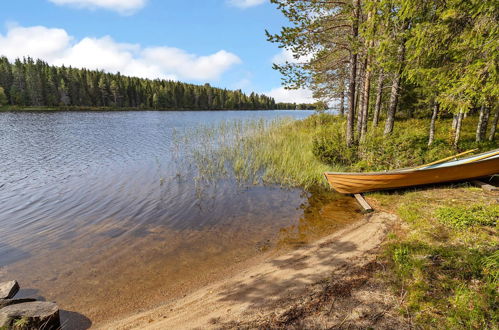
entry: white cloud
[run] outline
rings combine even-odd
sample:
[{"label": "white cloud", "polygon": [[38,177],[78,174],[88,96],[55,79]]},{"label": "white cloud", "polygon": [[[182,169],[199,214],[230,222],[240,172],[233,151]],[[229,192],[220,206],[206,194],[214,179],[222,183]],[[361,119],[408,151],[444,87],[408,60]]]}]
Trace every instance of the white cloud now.
[{"label": "white cloud", "polygon": [[260,5],[267,1],[268,0],[228,0],[228,3],[236,7],[243,8],[243,9]]},{"label": "white cloud", "polygon": [[49,1],[58,5],[67,5],[72,6],[77,8],[94,9],[101,8],[118,12],[121,14],[126,15],[132,14],[145,6],[147,0],[49,0]]},{"label": "white cloud", "polygon": [[276,102],[297,103],[313,103],[317,101],[312,97],[312,91],[306,89],[288,90],[283,87],[277,87],[263,94],[265,94],[274,98]]},{"label": "white cloud", "polygon": [[283,64],[287,62],[292,63],[305,63],[309,61],[313,56],[312,54],[300,57],[298,59],[293,56],[293,52],[289,50],[285,49],[282,49],[280,53],[276,54],[272,59],[272,62],[278,64]]},{"label": "white cloud", "polygon": [[[315,103],[316,101],[312,96],[313,92],[308,89],[287,90],[283,87],[278,87],[273,89],[265,94],[271,96],[278,102],[301,103]],[[286,49],[282,49],[280,53],[276,54],[272,59],[272,62],[278,64],[283,64],[287,62],[292,63],[303,63],[309,61],[312,57],[312,55],[303,56],[297,59],[293,56],[293,52]]]},{"label": "white cloud", "polygon": [[152,63],[156,63],[167,71],[176,72],[181,76],[188,79],[205,80],[213,79],[215,77],[219,77],[225,71],[235,64],[241,63],[240,58],[235,55],[224,50],[219,51],[214,54],[206,56],[198,56],[188,53],[181,49],[169,47],[154,47],[145,49],[142,53],[145,61]]},{"label": "white cloud", "polygon": [[73,38],[67,34],[65,30],[56,28],[50,29],[42,26],[38,26],[26,28],[14,25],[10,25],[7,34],[4,36],[0,33],[0,53],[12,59],[28,55],[34,58],[42,58],[51,61],[57,58],[60,54],[64,52]]},{"label": "white cloud", "polygon": [[229,52],[222,50],[210,55],[202,56],[191,54],[181,49],[170,47],[143,47],[138,44],[130,44],[117,42],[109,36],[98,38],[87,37],[78,41],[62,29],[49,28],[41,26],[30,27],[10,26],[5,35],[0,34],[0,54],[5,56],[12,60],[26,56],[43,59],[51,64],[102,70],[115,73],[119,71],[123,74],[145,78],[180,79],[185,79],[201,81],[216,81],[222,74],[241,61],[239,57]]}]

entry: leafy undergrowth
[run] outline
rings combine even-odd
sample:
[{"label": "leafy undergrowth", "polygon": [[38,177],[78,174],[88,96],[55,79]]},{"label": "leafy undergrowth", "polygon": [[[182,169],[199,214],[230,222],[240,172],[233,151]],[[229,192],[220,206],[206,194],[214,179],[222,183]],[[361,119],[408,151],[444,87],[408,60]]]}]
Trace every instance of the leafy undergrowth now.
[{"label": "leafy undergrowth", "polygon": [[[346,122],[340,118],[334,119],[326,119],[331,115],[323,114],[315,117],[323,117],[324,124],[314,133],[313,151],[317,158],[324,163],[337,166],[341,165],[355,171],[373,171],[395,169],[420,165],[454,155],[458,152],[452,147],[451,119],[438,120],[434,143],[428,148],[428,137],[429,119],[414,119],[400,120],[396,122],[393,133],[388,137],[383,135],[383,124],[369,131],[364,141],[348,149],[345,144],[345,128]],[[486,141],[479,143],[475,143],[475,133],[477,118],[468,116],[463,122],[461,135],[460,150],[478,149],[483,152],[499,147],[497,141]],[[308,121],[318,120],[310,117]]]},{"label": "leafy undergrowth", "polygon": [[404,298],[402,313],[418,327],[429,328],[464,329],[496,329],[499,322],[499,243],[498,228],[499,208],[496,201],[497,195],[488,195],[480,189],[462,186],[393,193],[376,193],[371,195],[380,206],[398,214],[403,221],[403,226],[390,235],[385,250],[385,258],[390,266],[384,275]]}]

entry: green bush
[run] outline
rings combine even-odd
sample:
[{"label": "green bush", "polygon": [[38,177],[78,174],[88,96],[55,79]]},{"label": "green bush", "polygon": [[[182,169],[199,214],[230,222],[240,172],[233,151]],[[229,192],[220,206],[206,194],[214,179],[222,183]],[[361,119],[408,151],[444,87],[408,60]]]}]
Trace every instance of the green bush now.
[{"label": "green bush", "polygon": [[316,130],[313,141],[313,153],[318,160],[331,166],[346,166],[349,170],[362,171],[375,171],[395,169],[417,166],[450,156],[464,150],[477,149],[485,151],[497,148],[497,141],[486,141],[479,143],[475,142],[476,118],[469,118],[463,122],[461,142],[460,141],[461,150],[455,150],[452,146],[452,133],[450,129],[451,121],[446,119],[438,122],[435,139],[432,145],[428,147],[428,129],[429,121],[425,119],[409,119],[397,121],[393,132],[388,137],[383,134],[383,124],[375,128],[370,127],[366,137],[356,145],[348,148],[345,143],[345,120],[328,114],[322,114],[311,117],[303,122],[307,128],[312,127]]},{"label": "green bush", "polygon": [[357,147],[347,147],[345,143],[345,138],[343,130],[336,130],[332,131],[322,131],[313,138],[312,150],[315,157],[324,163],[333,166],[338,165],[350,167],[358,161],[358,152]]}]

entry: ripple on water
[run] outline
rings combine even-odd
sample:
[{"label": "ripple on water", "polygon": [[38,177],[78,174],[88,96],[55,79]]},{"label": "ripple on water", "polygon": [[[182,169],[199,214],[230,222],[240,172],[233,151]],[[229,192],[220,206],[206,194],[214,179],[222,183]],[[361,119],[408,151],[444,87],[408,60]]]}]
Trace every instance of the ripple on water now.
[{"label": "ripple on water", "polygon": [[[299,190],[285,190],[275,187],[243,187],[228,179],[200,186],[193,181],[192,167],[185,157],[189,145],[178,144],[178,135],[189,128],[230,119],[273,117],[291,114],[283,112],[59,112],[55,113],[0,113],[0,227],[0,279],[10,277],[18,278],[24,287],[38,288],[43,296],[56,301],[65,309],[79,312],[93,321],[119,315],[157,303],[195,286],[206,283],[236,264],[244,262],[259,254],[270,245],[277,247],[296,246],[327,233],[343,223],[358,216],[351,199],[313,194],[304,194]],[[311,112],[291,112],[293,116],[304,117]]]}]

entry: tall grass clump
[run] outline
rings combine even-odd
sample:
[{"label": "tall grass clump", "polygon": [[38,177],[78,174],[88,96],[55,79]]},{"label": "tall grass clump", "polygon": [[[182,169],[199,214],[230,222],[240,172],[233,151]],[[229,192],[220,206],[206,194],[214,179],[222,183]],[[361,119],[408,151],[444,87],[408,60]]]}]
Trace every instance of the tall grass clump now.
[{"label": "tall grass clump", "polygon": [[331,166],[323,163],[315,157],[312,151],[313,137],[320,128],[321,115],[312,118],[301,121],[296,121],[289,119],[279,119],[271,121],[259,120],[252,120],[224,122],[218,125],[200,128],[189,133],[190,138],[194,140],[192,158],[197,167],[199,180],[210,180],[224,177],[233,176],[242,182],[272,184],[278,184],[283,186],[300,187],[307,189],[318,186],[326,186],[323,176],[323,172],[331,170]]}]

